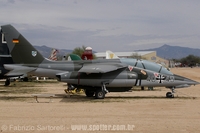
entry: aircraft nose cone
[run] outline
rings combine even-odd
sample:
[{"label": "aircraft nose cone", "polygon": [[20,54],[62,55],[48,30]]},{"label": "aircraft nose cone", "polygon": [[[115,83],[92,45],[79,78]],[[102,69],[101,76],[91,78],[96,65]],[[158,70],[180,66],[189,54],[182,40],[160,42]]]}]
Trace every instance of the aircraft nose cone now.
[{"label": "aircraft nose cone", "polygon": [[195,85],[200,84],[199,82],[186,78],[178,75],[174,75],[176,81],[177,80],[184,82],[186,84],[191,85]]}]

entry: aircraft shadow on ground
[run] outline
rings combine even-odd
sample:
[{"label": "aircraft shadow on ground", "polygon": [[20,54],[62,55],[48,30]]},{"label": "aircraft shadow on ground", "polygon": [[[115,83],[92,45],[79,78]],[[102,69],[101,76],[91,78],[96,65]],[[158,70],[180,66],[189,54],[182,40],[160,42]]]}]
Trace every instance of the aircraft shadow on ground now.
[{"label": "aircraft shadow on ground", "polygon": [[[167,99],[165,100],[169,99],[173,100],[174,99],[181,99],[185,100],[190,99],[198,99],[195,97],[190,97],[180,96],[173,98],[167,98],[163,96],[108,96],[104,98],[106,99],[95,99],[95,97],[87,97],[84,95],[75,94],[70,96],[65,94],[55,94],[55,97],[52,98],[52,101],[57,101],[58,98],[58,102],[123,102],[127,100],[134,100],[151,99]],[[30,96],[19,96],[15,95],[11,96],[6,95],[2,96],[2,94],[0,97],[0,101],[26,101],[32,99],[33,99],[34,102],[34,97]],[[45,99],[49,99],[47,96]],[[2,92],[0,93],[0,94],[4,93]]]},{"label": "aircraft shadow on ground", "polygon": [[61,98],[63,99],[59,102],[122,102],[126,100],[133,100],[148,99],[173,99],[171,100],[176,99],[195,99],[197,98],[191,97],[186,97],[180,96],[173,98],[167,98],[164,96],[108,96],[104,98],[106,99],[95,99],[95,97],[87,97],[83,95],[73,95],[69,97],[67,97]]},{"label": "aircraft shadow on ground", "polygon": [[29,99],[33,97],[25,96],[21,97],[23,96],[0,96],[0,101],[27,101],[25,100]]}]

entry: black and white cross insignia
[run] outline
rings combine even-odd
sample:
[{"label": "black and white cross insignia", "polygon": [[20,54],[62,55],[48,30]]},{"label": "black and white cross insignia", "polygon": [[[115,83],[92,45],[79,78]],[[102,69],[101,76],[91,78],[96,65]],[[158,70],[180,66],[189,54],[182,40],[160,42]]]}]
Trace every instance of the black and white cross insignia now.
[{"label": "black and white cross insignia", "polygon": [[165,79],[166,78],[162,75],[158,75],[156,78],[156,79],[158,82],[159,83],[163,83]]}]

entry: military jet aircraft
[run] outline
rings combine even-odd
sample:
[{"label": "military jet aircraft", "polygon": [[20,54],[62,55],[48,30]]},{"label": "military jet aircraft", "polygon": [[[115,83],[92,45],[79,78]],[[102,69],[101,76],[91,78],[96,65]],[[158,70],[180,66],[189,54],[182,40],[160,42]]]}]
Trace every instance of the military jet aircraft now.
[{"label": "military jet aircraft", "polygon": [[119,59],[119,58],[116,54],[111,51],[107,50],[106,53],[106,59]]},{"label": "military jet aircraft", "polygon": [[14,78],[16,76],[12,77],[5,76],[6,73],[9,72],[9,71],[5,69],[3,65],[6,64],[13,64],[13,61],[10,54],[9,55],[9,51],[4,37],[2,33],[1,32],[0,30],[0,40],[1,38],[0,43],[0,79],[6,79],[5,84],[5,86],[8,86],[10,83],[10,78]]},{"label": "military jet aircraft", "polygon": [[53,48],[49,57],[50,60],[55,60],[56,61],[57,60],[57,56],[58,50],[54,48]]},{"label": "military jet aircraft", "polygon": [[63,61],[52,61],[43,57],[13,26],[9,25],[5,25],[0,27],[1,28],[7,42],[8,47],[13,59],[16,64],[4,64],[4,66],[9,72],[5,75],[13,75],[27,73],[32,75],[49,77],[56,78],[60,81],[68,83],[68,88],[81,88],[85,90],[86,96],[90,97],[94,96],[98,99],[103,99],[106,93],[111,92],[121,92],[130,90],[134,86],[146,86],[151,87],[162,86],[171,89],[171,92],[167,92],[166,97],[174,97],[173,93],[176,88],[180,88],[198,84],[198,82],[176,75],[171,72],[167,69],[161,65],[145,60],[132,59],[128,58],[120,59],[107,59],[89,60]]}]

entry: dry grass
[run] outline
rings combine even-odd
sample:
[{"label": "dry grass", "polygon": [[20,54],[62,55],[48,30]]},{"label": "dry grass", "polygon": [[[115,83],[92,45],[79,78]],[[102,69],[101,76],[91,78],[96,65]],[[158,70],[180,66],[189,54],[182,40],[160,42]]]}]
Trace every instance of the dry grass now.
[{"label": "dry grass", "polygon": [[[104,124],[109,125],[133,125],[135,126],[134,130],[128,131],[116,131],[114,132],[129,132],[146,133],[144,132],[153,133],[158,132],[167,133],[171,132],[176,133],[180,132],[187,133],[193,132],[196,133],[200,132],[200,85],[192,86],[188,88],[178,89],[174,99],[165,98],[166,91],[171,91],[165,88],[156,88],[152,91],[143,91],[139,88],[134,88],[136,91],[129,92],[107,93],[105,99],[99,100],[101,99],[88,98],[83,93],[79,94],[73,94],[70,98],[65,94],[64,89],[66,89],[66,84],[55,81],[48,83],[48,81],[40,82],[23,83],[19,82],[12,83],[10,87],[5,87],[0,84],[0,129],[2,125],[23,125],[28,126],[30,125],[36,127],[37,125],[48,126],[57,126],[62,125],[66,127],[66,130],[60,131],[57,130],[51,131],[46,130],[42,132],[68,132],[79,133],[84,131],[72,131],[70,126],[75,124],[94,125]],[[171,70],[175,73],[187,77],[200,82],[200,68],[185,68],[181,69],[179,68]],[[31,95],[34,93],[47,93],[56,95],[52,103],[48,103],[49,99],[47,98],[39,98],[40,103],[36,103]],[[26,132],[40,132],[35,130],[33,131],[23,131]],[[113,131],[103,130],[104,133]],[[16,131],[10,130],[6,132],[18,132]],[[102,132],[98,130],[93,132]]]}]

